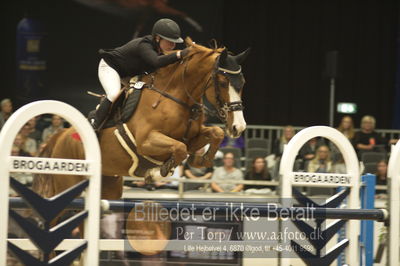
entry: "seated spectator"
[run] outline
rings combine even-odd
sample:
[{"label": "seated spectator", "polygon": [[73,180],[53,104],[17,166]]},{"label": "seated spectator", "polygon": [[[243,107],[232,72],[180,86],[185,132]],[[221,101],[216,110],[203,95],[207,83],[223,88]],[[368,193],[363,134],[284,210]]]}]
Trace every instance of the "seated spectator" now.
[{"label": "seated spectator", "polygon": [[353,120],[350,116],[346,115],[347,116],[343,116],[339,125],[337,129],[339,131],[344,135],[352,142],[355,133]]},{"label": "seated spectator", "polygon": [[[387,172],[388,164],[386,160],[382,160],[377,163],[377,169],[375,174],[376,176],[376,185],[387,185]],[[386,193],[386,190],[376,190],[376,194],[381,193]]]},{"label": "seated spectator", "polygon": [[50,126],[44,129],[42,136],[42,142],[46,142],[52,135],[56,133],[60,130],[64,128],[63,121],[63,120],[60,116],[56,115],[53,115],[52,117],[51,124]]},{"label": "seated spectator", "polygon": [[301,148],[299,152],[298,159],[299,165],[297,170],[304,170],[310,161],[314,159],[316,155],[316,151],[318,147],[325,144],[323,139],[316,137],[311,139]]},{"label": "seated spectator", "polygon": [[30,127],[31,129],[31,133],[30,131],[29,137],[35,140],[37,144],[40,144],[42,141],[42,132],[37,126],[37,120],[40,119],[40,115],[29,120],[27,123]]},{"label": "seated spectator", "polygon": [[[197,180],[201,180],[210,179],[213,173],[213,168],[208,168],[204,167],[198,168],[192,167],[187,161],[184,165],[184,176],[189,179]],[[184,185],[184,189],[185,191],[190,190],[197,190],[201,188],[204,188],[204,184],[200,183],[185,183]],[[195,155],[199,156],[194,158],[196,159],[195,160],[201,156],[205,153],[205,149],[204,147],[196,151]]]},{"label": "seated spectator", "polygon": [[22,140],[21,136],[17,135],[16,139],[15,139],[12,147],[11,154],[13,156],[29,156],[31,155],[20,148],[22,141]]},{"label": "seated spectator", "polygon": [[354,145],[357,152],[361,159],[362,152],[375,151],[386,151],[386,142],[375,130],[376,121],[374,117],[366,115],[362,118],[361,122],[360,131],[355,132],[354,141]]},{"label": "seated spectator", "polygon": [[223,166],[216,168],[214,172],[212,177],[213,183],[211,183],[211,188],[216,192],[238,192],[243,190],[243,184],[230,184],[222,183],[226,180],[243,180],[243,174],[240,170],[235,167],[235,159],[233,153],[228,152],[224,155],[223,162]]},{"label": "seated spectator", "polygon": [[[252,162],[252,166],[250,170],[246,173],[244,179],[247,180],[267,181],[271,181],[272,179],[267,167],[267,163],[265,159],[262,157],[256,157]],[[262,185],[264,186],[256,185],[245,185],[245,190],[250,189],[258,189],[269,188],[274,191],[275,187],[273,186],[268,186]]]},{"label": "seated spectator", "polygon": [[333,169],[332,165],[332,161],[330,159],[330,152],[329,147],[325,145],[320,145],[322,146],[319,146],[316,152],[315,158],[308,162],[307,172],[320,173],[331,173]]},{"label": "seated spectator", "polygon": [[282,136],[274,141],[272,149],[272,153],[275,155],[275,159],[277,159],[281,157],[283,152],[284,146],[292,139],[295,134],[295,131],[293,127],[289,125],[283,129],[283,133]]},{"label": "seated spectator", "polygon": [[0,103],[0,130],[11,115],[13,111],[13,107],[12,103],[10,99],[6,98],[7,99],[3,99]]},{"label": "seated spectator", "polygon": [[21,148],[26,152],[30,154],[30,156],[36,156],[37,152],[37,144],[35,140],[29,137],[29,136],[32,131],[32,129],[29,123],[27,123],[21,128],[20,133],[21,138],[22,136],[22,144]]},{"label": "seated spectator", "polygon": [[[349,116],[347,115],[342,117],[341,121],[337,129],[339,131],[353,144],[354,135],[355,133],[353,119]],[[331,159],[332,161],[335,165],[337,164],[341,165],[344,162],[341,162],[342,158],[341,153],[338,148],[334,143],[327,140],[326,142],[329,143],[329,147],[331,152]],[[342,171],[343,169],[340,165],[339,167]],[[337,168],[336,166],[334,167]]]},{"label": "seated spectator", "polygon": [[36,148],[35,144],[33,140],[25,137],[20,133],[15,137],[13,145],[16,153],[17,149],[18,149],[19,156],[35,156],[36,154],[35,148]]}]

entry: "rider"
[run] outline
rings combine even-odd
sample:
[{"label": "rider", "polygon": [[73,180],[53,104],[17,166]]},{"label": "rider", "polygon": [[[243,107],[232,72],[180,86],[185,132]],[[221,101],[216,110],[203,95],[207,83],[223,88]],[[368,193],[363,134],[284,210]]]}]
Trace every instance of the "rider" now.
[{"label": "rider", "polygon": [[121,78],[142,74],[145,72],[152,72],[159,68],[176,62],[183,58],[189,52],[188,48],[174,53],[164,54],[175,48],[176,43],[182,43],[183,39],[180,36],[180,29],[177,23],[170,19],[165,18],[157,21],[154,25],[152,31],[152,35],[148,35],[143,37],[134,39],[120,47],[108,50],[102,49],[99,50],[101,57],[98,70],[99,79],[106,93],[106,97],[101,102],[97,110],[94,118],[91,122],[95,130],[100,130],[104,122],[113,103],[119,97],[121,86]]}]

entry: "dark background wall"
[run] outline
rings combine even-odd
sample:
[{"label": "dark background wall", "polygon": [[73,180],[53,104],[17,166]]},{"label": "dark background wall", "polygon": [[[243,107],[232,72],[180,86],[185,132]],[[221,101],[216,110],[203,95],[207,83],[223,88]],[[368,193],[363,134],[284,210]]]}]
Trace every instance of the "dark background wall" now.
[{"label": "dark background wall", "polygon": [[[328,123],[329,83],[323,76],[326,51],[339,50],[339,68],[340,76],[337,81],[336,102],[346,101],[358,103],[358,114],[354,116],[357,126],[362,115],[369,114],[377,118],[377,127],[390,128],[392,124],[395,97],[396,37],[399,31],[399,0],[321,0],[238,1],[206,0],[198,1],[170,0],[169,5],[187,13],[204,27],[204,33],[197,32],[181,18],[172,16],[182,27],[183,35],[190,35],[195,41],[206,44],[212,37],[236,54],[251,45],[253,51],[243,66],[247,82],[244,90],[245,116],[249,124],[283,125],[288,124],[307,126]],[[44,98],[59,99],[70,103],[86,112],[95,106],[96,100],[86,95],[86,90],[103,91],[97,79],[98,49],[119,46],[131,38],[139,19],[145,17],[148,21],[143,32],[150,32],[152,23],[163,15],[148,11],[134,12],[126,18],[106,13],[80,4],[71,0],[35,0],[27,1],[16,0],[7,2],[2,16],[5,20],[1,43],[1,78],[2,82],[0,98],[8,97],[17,98],[19,91],[16,87],[15,76],[15,44],[16,26],[27,8],[46,24],[48,35],[48,67],[46,87],[43,92]],[[341,116],[336,113],[335,122]]]}]

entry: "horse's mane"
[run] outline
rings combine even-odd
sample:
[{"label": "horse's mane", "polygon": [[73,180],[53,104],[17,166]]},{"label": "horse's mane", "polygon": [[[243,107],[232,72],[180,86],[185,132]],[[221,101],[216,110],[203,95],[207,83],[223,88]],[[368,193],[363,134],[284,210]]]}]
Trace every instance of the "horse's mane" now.
[{"label": "horse's mane", "polygon": [[[206,66],[206,68],[215,66],[216,57],[226,48],[217,47],[216,45],[212,48],[207,47],[197,43],[193,42],[190,37],[186,37],[185,42],[186,46],[190,49],[189,53],[186,55],[184,60],[191,61],[196,61],[202,66]],[[177,62],[166,66],[160,69],[159,73],[171,73],[171,71],[181,69],[183,72],[184,65],[181,60]],[[177,51],[171,51],[172,53]]]}]

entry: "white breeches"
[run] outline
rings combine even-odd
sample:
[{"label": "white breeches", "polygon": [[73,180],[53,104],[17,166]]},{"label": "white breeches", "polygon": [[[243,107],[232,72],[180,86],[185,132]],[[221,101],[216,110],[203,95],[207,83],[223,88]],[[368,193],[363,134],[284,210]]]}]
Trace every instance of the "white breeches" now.
[{"label": "white breeches", "polygon": [[101,58],[98,69],[98,74],[100,82],[102,86],[106,93],[108,99],[112,102],[116,100],[120,93],[121,87],[121,79],[119,75],[116,71],[116,70],[111,67],[102,59]]}]

